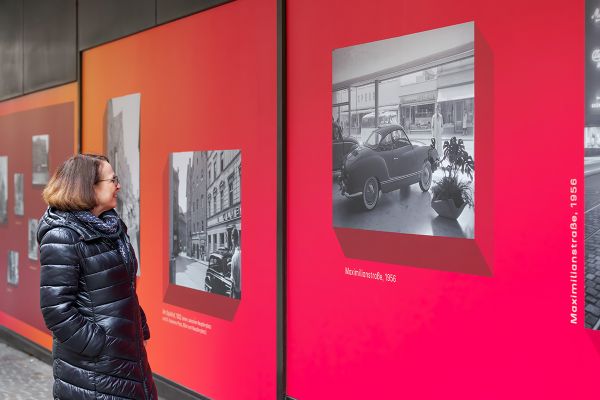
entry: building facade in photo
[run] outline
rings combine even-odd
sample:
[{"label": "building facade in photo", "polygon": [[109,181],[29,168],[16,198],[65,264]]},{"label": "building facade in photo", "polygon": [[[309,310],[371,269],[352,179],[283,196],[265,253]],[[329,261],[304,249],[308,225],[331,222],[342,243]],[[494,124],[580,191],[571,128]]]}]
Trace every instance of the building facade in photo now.
[{"label": "building facade in photo", "polygon": [[233,230],[237,230],[241,236],[241,152],[237,150],[221,150],[217,151],[209,151],[207,158],[208,183],[207,188],[207,244],[209,253],[215,252],[220,248],[232,249],[231,236]]},{"label": "building facade in photo", "polygon": [[207,233],[207,210],[206,205],[207,183],[207,166],[208,152],[194,152],[192,157],[188,164],[187,171],[187,183],[186,187],[187,201],[187,245],[186,253],[188,257],[200,260],[205,260],[207,253],[206,237]]},{"label": "building facade in photo", "polygon": [[[180,221],[179,214],[179,170],[173,167],[172,172],[172,184],[171,188],[172,192],[171,194],[172,198],[172,213],[171,217],[172,225],[172,240],[171,257],[174,258],[178,256],[181,247],[179,233],[180,235],[179,222]],[[170,272],[174,273],[173,268]]]}]

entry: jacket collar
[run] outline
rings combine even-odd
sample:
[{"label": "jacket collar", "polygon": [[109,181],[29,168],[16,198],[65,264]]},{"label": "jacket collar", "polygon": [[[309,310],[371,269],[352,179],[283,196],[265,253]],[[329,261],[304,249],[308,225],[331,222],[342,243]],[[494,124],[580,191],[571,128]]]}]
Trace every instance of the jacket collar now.
[{"label": "jacket collar", "polygon": [[[68,211],[62,211],[55,208],[49,207],[43,215],[42,220],[51,228],[62,226],[69,228],[77,232],[82,241],[90,241],[102,237],[106,237],[106,235],[102,234],[86,224],[85,224],[80,221]],[[115,210],[111,210],[107,212],[116,214]]]}]

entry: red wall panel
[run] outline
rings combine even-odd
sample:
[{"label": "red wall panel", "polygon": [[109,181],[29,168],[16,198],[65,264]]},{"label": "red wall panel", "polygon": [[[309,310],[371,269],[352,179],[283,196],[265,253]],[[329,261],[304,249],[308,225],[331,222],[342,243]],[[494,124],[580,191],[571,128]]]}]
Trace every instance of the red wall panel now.
[{"label": "red wall panel", "polygon": [[[384,0],[376,3],[305,1],[288,3],[288,70],[288,229],[287,382],[289,395],[301,399],[342,398],[494,399],[519,398],[583,398],[590,390],[582,383],[592,380],[599,370],[598,333],[583,329],[583,238],[580,243],[578,321],[571,324],[571,216],[583,214],[581,205],[569,208],[570,179],[578,179],[583,194],[583,3],[507,2],[497,5],[467,0],[450,2],[430,1],[417,2]],[[461,270],[443,265],[444,260],[458,265],[472,262],[457,245],[399,235],[387,244],[389,253],[402,251],[411,242],[411,262],[391,264],[346,256],[331,223],[331,118],[332,50],[339,48],[434,29],[470,21],[475,22],[475,90],[477,167],[487,191],[479,189],[476,223],[482,214],[488,223],[476,226],[476,242],[484,258],[485,270]],[[398,281],[394,284],[346,276],[345,267],[395,274]],[[438,258],[439,265],[418,260]]]},{"label": "red wall panel", "polygon": [[[77,146],[78,105],[76,83],[63,86],[0,103],[0,156],[8,156],[8,223],[0,226],[0,324],[49,349],[51,345],[51,337],[45,327],[39,307],[39,261],[28,260],[28,219],[40,219],[46,207],[41,197],[42,186],[32,185],[32,136],[49,134],[49,168],[52,173],[66,158],[73,154]],[[14,194],[13,177],[15,173],[24,173],[24,216],[14,215]],[[8,254],[9,250],[19,251],[19,282],[17,286],[8,285],[6,281]]]}]

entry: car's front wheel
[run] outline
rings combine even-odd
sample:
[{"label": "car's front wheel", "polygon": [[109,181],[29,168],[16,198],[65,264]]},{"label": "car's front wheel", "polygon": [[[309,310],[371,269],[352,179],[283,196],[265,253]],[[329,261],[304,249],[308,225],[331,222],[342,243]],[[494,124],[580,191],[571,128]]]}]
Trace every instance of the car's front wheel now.
[{"label": "car's front wheel", "polygon": [[429,190],[431,186],[432,180],[432,171],[431,164],[429,161],[425,161],[423,165],[419,182],[419,185],[422,191],[425,192]]},{"label": "car's front wheel", "polygon": [[369,211],[375,208],[377,204],[379,197],[379,183],[375,177],[369,177],[365,182],[363,189],[362,199],[364,208]]}]

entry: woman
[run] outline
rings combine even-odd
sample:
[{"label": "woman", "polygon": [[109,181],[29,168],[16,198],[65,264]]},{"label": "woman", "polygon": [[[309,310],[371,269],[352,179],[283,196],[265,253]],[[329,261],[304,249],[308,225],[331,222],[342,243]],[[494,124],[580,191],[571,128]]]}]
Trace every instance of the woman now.
[{"label": "woman", "polygon": [[129,241],[126,227],[115,211],[120,183],[106,157],[95,155],[76,155],[63,163],[54,174],[42,194],[49,207],[41,219],[38,231],[38,242],[40,246],[41,278],[41,308],[45,322],[53,335],[53,370],[55,379],[53,391],[55,400],[92,399],[132,399],[157,400],[157,395],[145,349],[145,342],[150,336],[144,313],[139,304],[135,289],[137,260]]}]

